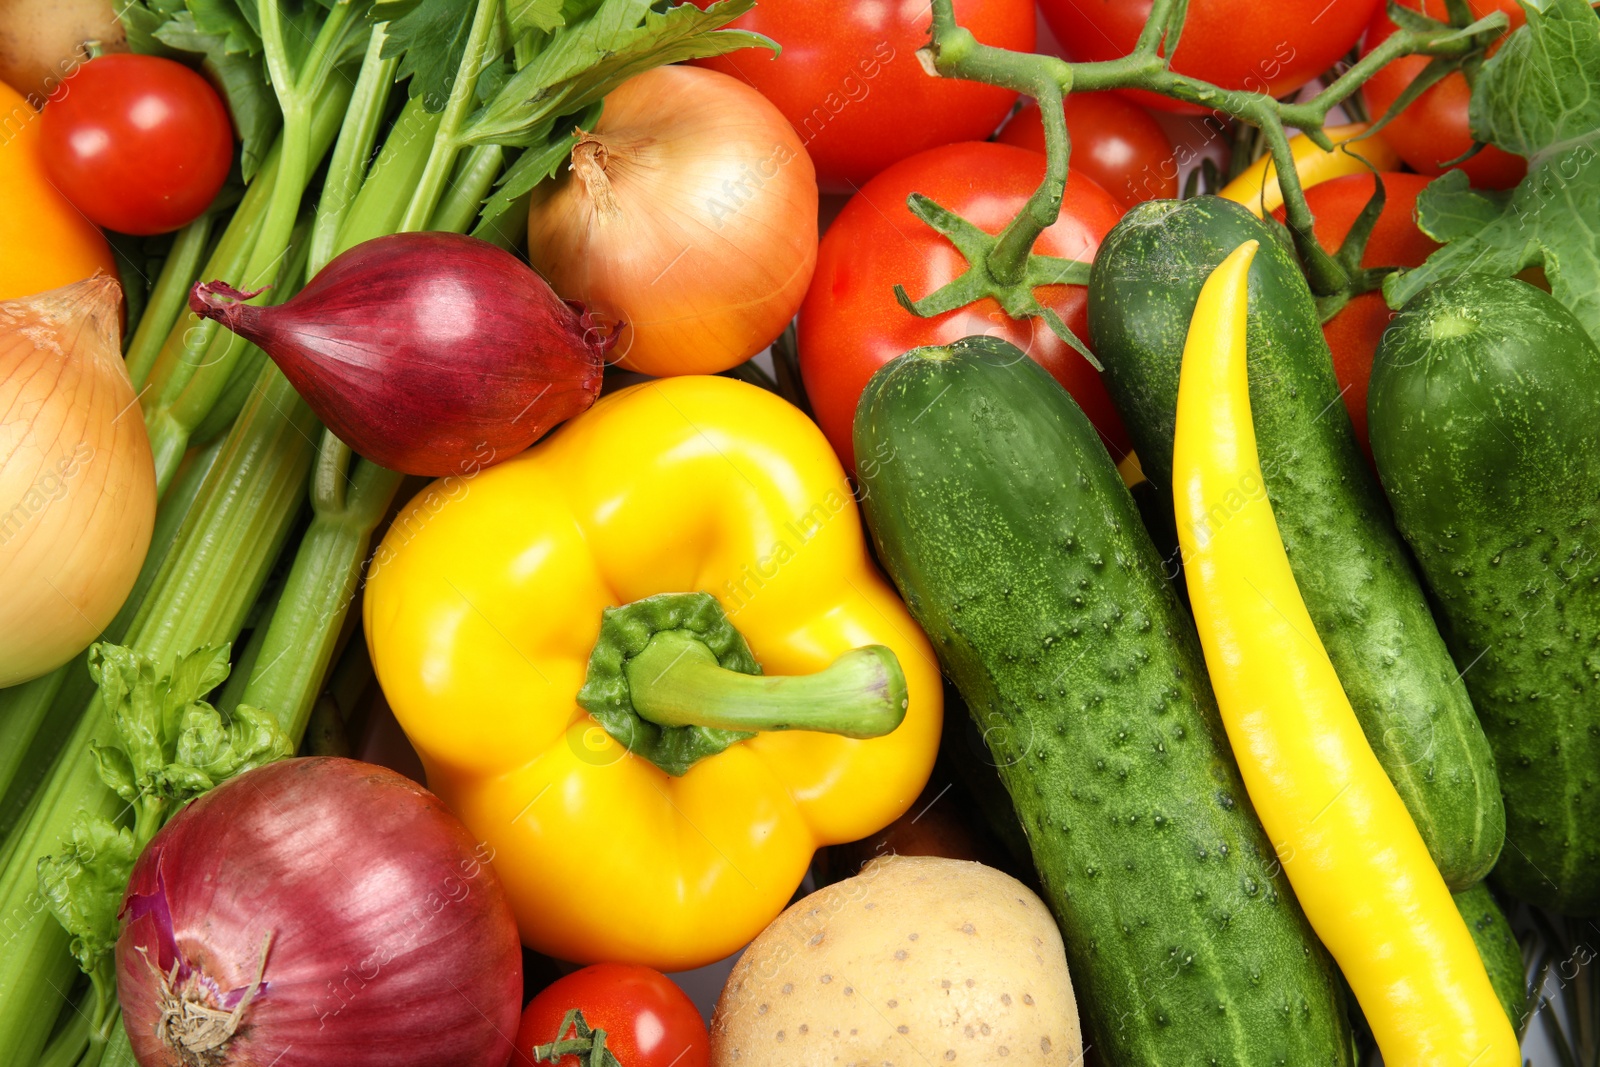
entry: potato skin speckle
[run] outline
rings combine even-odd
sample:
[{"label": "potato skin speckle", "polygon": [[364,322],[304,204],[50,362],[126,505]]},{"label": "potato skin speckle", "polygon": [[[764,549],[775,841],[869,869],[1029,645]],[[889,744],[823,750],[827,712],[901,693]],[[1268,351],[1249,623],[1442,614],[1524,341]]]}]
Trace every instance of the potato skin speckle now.
[{"label": "potato skin speckle", "polygon": [[[846,1067],[862,1064],[914,1067],[928,1063],[1071,1067],[1083,1056],[1079,1021],[1059,932],[1045,906],[1028,890],[1005,873],[970,861],[890,855],[872,863],[857,876],[825,888],[790,907],[751,943],[731,974],[717,1006],[712,1027],[712,1067]],[[1037,952],[1018,952],[1018,946],[1036,946]]]}]

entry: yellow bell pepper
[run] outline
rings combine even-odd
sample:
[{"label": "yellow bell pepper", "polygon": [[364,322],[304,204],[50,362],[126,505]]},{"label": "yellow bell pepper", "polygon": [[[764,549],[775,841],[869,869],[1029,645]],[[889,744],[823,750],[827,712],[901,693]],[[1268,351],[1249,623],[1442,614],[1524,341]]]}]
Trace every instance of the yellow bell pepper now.
[{"label": "yellow bell pepper", "polygon": [[426,767],[428,784],[492,850],[528,946],[574,962],[626,961],[674,971],[713,962],[746,944],[788,904],[818,846],[864,838],[905,813],[931,773],[942,717],[939,667],[927,640],[869,558],[851,487],[824,436],[802,413],[769,392],[721,377],[677,377],[636,386],[605,398],[527,453],[488,469],[436,482],[399,515],[376,553],[363,606],[367,638],[382,690]]},{"label": "yellow bell pepper", "polygon": [[1263,484],[1249,404],[1246,363],[1247,276],[1257,243],[1251,240],[1231,254],[1206,280],[1193,315],[1181,366],[1172,478],[1181,545],[1193,612],[1223,721],[1250,796],[1307,917],[1339,965],[1373,1029],[1385,1063],[1397,1067],[1516,1067],[1520,1062],[1516,1039],[1470,935],[1413,822],[1365,738],[1298,592]]},{"label": "yellow bell pepper", "polygon": [[[1303,189],[1342,176],[1397,169],[1401,162],[1392,147],[1378,133],[1356,141],[1369,128],[1368,124],[1357,123],[1324,130],[1334,145],[1333,151],[1325,151],[1303,133],[1291,138],[1288,145]],[[1261,218],[1282,206],[1283,197],[1271,154],[1255,160],[1217,194],[1241,204]]]}]

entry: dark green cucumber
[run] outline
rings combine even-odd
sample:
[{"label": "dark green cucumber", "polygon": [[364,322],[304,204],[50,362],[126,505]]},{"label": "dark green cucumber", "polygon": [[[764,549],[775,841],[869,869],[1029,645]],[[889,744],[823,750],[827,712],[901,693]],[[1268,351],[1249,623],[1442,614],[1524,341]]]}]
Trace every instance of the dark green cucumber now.
[{"label": "dark green cucumber", "polygon": [[1519,943],[1510,925],[1485,882],[1454,895],[1454,901],[1474,940],[1493,987],[1514,1028],[1521,1032],[1527,1010],[1526,972]]},{"label": "dark green cucumber", "polygon": [[1443,626],[1497,757],[1507,816],[1506,844],[1494,877],[1512,895],[1570,915],[1600,913],[1600,448],[1600,351],[1568,310],[1550,295],[1516,280],[1468,276],[1425,290],[1394,320],[1377,353],[1368,401],[1373,450],[1397,519],[1437,602]]},{"label": "dark green cucumber", "polygon": [[1171,462],[1179,369],[1189,321],[1201,286],[1213,268],[1246,239],[1262,241],[1250,277],[1249,363],[1251,404],[1266,487],[1302,596],[1372,748],[1411,813],[1449,887],[1466,888],[1486,876],[1502,846],[1505,822],[1493,756],[1376,481],[1354,437],[1311,296],[1286,239],[1235,203],[1207,196],[1196,200],[1147,202],[1132,209],[1104,240],[1094,262],[1089,293],[1090,328],[1108,387],[1128,427],[1145,473],[1171,501]]},{"label": "dark green cucumber", "polygon": [[1298,907],[1242,786],[1212,697],[1198,641],[1169,584],[1133,501],[1089,421],[1051,377],[1014,347],[992,338],[969,338],[949,347],[912,350],[878,371],[864,392],[854,424],[858,454],[887,457],[862,470],[863,506],[883,563],[928,635],[986,739],[1025,832],[1045,897],[1061,926],[1075,986],[1102,1061],[1115,1067],[1333,1065],[1349,1063],[1351,1042],[1341,994],[1329,960]]}]

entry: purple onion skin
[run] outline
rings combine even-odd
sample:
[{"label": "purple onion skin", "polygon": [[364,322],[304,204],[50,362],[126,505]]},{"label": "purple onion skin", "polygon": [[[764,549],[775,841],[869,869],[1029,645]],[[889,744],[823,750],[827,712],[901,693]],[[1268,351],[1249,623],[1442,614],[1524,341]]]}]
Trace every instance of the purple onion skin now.
[{"label": "purple onion skin", "polygon": [[191,292],[190,308],[263,348],[327,427],[358,453],[391,470],[429,476],[470,473],[522,451],[556,425],[591,406],[600,391],[605,352],[615,337],[597,328],[580,306],[563,302],[536,272],[508,251],[458,233],[417,232],[380,237],[355,246],[331,260],[302,291],[278,307],[243,304],[240,291],[220,282],[198,283]]},{"label": "purple onion skin", "polygon": [[345,758],[303,758],[274,763],[232,779],[188,805],[155,837],[136,863],[124,907],[125,925],[116,948],[119,1001],[140,1067],[182,1067],[183,1057],[157,1036],[161,982],[148,961],[208,992],[211,1007],[230,1012],[257,977],[265,937],[271,936],[261,982],[216,1064],[225,1067],[504,1067],[511,1055],[521,1007],[523,982],[519,938],[510,905],[482,847],[431,793],[393,771]]}]

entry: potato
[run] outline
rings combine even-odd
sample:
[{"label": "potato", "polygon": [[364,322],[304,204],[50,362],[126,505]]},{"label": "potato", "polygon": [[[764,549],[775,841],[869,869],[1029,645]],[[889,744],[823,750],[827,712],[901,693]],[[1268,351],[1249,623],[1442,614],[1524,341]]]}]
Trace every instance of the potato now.
[{"label": "potato", "polygon": [[103,52],[126,51],[126,35],[111,0],[0,0],[0,82],[5,82],[39,107],[86,56],[85,42],[98,41]]},{"label": "potato", "polygon": [[1078,1014],[1059,933],[1047,909],[1030,890],[1008,875],[978,863],[935,857],[887,856],[862,871],[791,906],[758,936],[734,967],[717,1005],[712,1026],[713,1067],[922,1067],[932,1064],[1076,1067],[1083,1059]]}]

